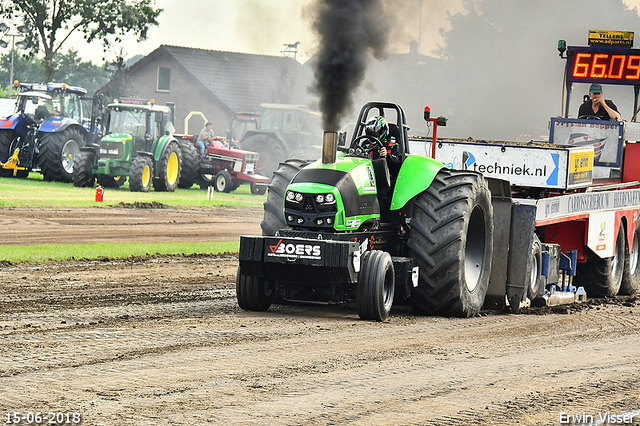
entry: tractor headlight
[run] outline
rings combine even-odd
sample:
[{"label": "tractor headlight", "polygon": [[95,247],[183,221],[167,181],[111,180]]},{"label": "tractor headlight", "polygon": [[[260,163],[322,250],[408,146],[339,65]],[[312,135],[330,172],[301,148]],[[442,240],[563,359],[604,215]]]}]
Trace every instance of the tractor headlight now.
[{"label": "tractor headlight", "polygon": [[300,193],[299,193],[292,191],[288,191],[286,195],[286,200],[292,202],[301,202],[303,199],[303,195]]},{"label": "tractor headlight", "polygon": [[293,191],[288,191],[286,195],[286,200],[289,201],[294,201],[295,197],[295,193],[291,192]]},{"label": "tractor headlight", "polygon": [[335,196],[331,193],[327,194],[326,193],[325,199],[326,203],[331,203],[335,202]]},{"label": "tractor headlight", "polygon": [[318,194],[315,199],[318,204],[321,204],[325,202],[325,196],[322,194]]},{"label": "tractor headlight", "polygon": [[303,199],[303,195],[300,193],[295,193],[295,201],[297,202],[301,202]]}]

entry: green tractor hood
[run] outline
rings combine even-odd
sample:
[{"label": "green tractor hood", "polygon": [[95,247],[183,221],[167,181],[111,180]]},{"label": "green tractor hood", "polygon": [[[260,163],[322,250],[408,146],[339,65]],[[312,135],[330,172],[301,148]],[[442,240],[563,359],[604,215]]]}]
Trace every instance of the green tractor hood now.
[{"label": "green tractor hood", "polygon": [[[287,225],[296,228],[303,228],[320,231],[347,231],[358,230],[362,225],[379,219],[381,211],[373,164],[371,159],[347,156],[343,153],[339,153],[334,164],[324,164],[319,160],[302,169],[293,179],[287,189],[284,199],[284,218]],[[428,188],[437,173],[444,165],[429,158],[420,156],[407,156],[402,166],[392,194],[391,210],[399,210],[416,195]]]}]

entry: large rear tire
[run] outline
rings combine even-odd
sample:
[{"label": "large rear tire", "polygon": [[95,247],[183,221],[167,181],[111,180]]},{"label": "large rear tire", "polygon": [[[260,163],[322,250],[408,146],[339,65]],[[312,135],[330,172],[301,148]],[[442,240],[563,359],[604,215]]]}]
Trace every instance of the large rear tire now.
[{"label": "large rear tire", "polygon": [[411,233],[408,242],[410,253],[419,266],[419,284],[412,291],[410,301],[417,312],[432,315],[469,317],[477,315],[483,305],[488,286],[493,248],[493,215],[490,192],[482,175],[470,172],[442,169],[438,173],[430,187],[416,197],[413,206],[413,216],[411,220]]},{"label": "large rear tire", "polygon": [[249,137],[242,142],[242,149],[258,153],[260,156],[256,168],[256,173],[264,176],[269,177],[279,168],[279,163],[283,162],[287,157],[286,153],[281,144],[273,137],[261,134],[256,134]]},{"label": "large rear tire", "polygon": [[619,226],[619,230],[615,245],[614,256],[609,258],[603,259],[594,254],[594,258],[590,259],[585,263],[578,263],[576,275],[574,279],[575,285],[584,287],[589,297],[609,297],[617,295],[620,289],[623,277],[625,256],[625,250],[626,240],[624,232],[624,227],[621,221]]},{"label": "large rear tire", "polygon": [[268,283],[263,277],[255,276],[246,276],[242,274],[241,267],[238,265],[236,280],[236,293],[238,303],[241,309],[251,311],[267,311],[271,305],[275,296],[275,289],[271,288]]},{"label": "large rear tire", "polygon": [[309,163],[305,161],[296,159],[290,159],[280,164],[278,169],[271,178],[271,182],[268,187],[268,192],[267,199],[264,204],[264,217],[261,223],[262,235],[275,235],[276,230],[287,228],[284,218],[283,208],[284,204],[284,198],[286,189],[293,178],[300,170]]},{"label": "large rear tire", "polygon": [[170,192],[174,192],[178,185],[182,164],[182,154],[177,143],[173,141],[169,143],[157,165],[158,169],[158,177],[153,180],[153,186],[156,191]]},{"label": "large rear tire", "polygon": [[75,158],[80,152],[80,148],[85,147],[85,142],[81,133],[77,128],[71,127],[60,132],[52,133],[46,133],[41,137],[39,147],[38,162],[45,181],[52,181],[73,182],[73,166]]},{"label": "large rear tire", "polygon": [[94,152],[81,151],[74,157],[74,168],[72,177],[74,186],[79,187],[92,187],[95,182],[95,177],[89,171],[94,163],[95,156]]},{"label": "large rear tire", "polygon": [[182,168],[178,185],[178,188],[183,189],[190,189],[200,176],[200,157],[195,147],[191,141],[187,140],[180,140],[178,141],[182,156]]},{"label": "large rear tire", "polygon": [[383,321],[388,318],[393,303],[395,286],[395,280],[393,264],[389,253],[377,250],[364,252],[361,261],[361,268],[356,289],[356,306],[359,317],[364,320],[372,320]]},{"label": "large rear tire", "polygon": [[[20,146],[20,137],[15,130],[0,130],[0,162],[5,163],[13,156],[15,149]],[[12,177],[14,170],[12,169],[5,169],[0,166],[0,177]],[[16,177],[27,177],[29,172],[28,170],[18,170],[16,173]]]},{"label": "large rear tire", "polygon": [[130,191],[135,192],[149,192],[154,175],[153,162],[151,158],[146,156],[141,155],[134,158],[130,167],[129,184]]},{"label": "large rear tire", "polygon": [[625,243],[625,255],[623,276],[622,283],[620,287],[619,294],[624,295],[635,295],[640,288],[640,220],[634,232],[631,252],[628,247]]}]

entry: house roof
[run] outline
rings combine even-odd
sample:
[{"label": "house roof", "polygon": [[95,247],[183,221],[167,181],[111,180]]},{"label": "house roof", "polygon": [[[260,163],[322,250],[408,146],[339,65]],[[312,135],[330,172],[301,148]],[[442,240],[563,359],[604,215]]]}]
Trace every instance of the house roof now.
[{"label": "house roof", "polygon": [[232,111],[260,111],[260,103],[285,103],[306,104],[310,100],[306,88],[311,78],[310,72],[293,58],[220,51],[166,45],[162,45],[143,59],[132,66],[129,72],[131,74],[158,55],[167,55],[172,58],[197,80],[226,106]]}]

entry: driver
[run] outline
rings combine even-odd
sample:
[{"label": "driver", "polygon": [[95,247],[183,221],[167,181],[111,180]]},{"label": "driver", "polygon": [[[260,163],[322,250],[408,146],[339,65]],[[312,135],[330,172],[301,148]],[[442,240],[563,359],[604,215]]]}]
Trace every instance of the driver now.
[{"label": "driver", "polygon": [[605,100],[602,96],[602,86],[599,84],[591,84],[589,92],[589,99],[587,100],[579,107],[578,118],[596,117],[603,120],[615,120],[620,121],[621,117],[615,104],[610,100]]},{"label": "driver", "polygon": [[365,128],[366,135],[373,136],[379,139],[384,146],[377,151],[373,151],[373,159],[382,158],[386,158],[389,168],[394,176],[399,170],[402,162],[402,158],[398,148],[398,145],[391,140],[389,133],[389,126],[385,118],[381,116],[375,116],[366,123]]}]

